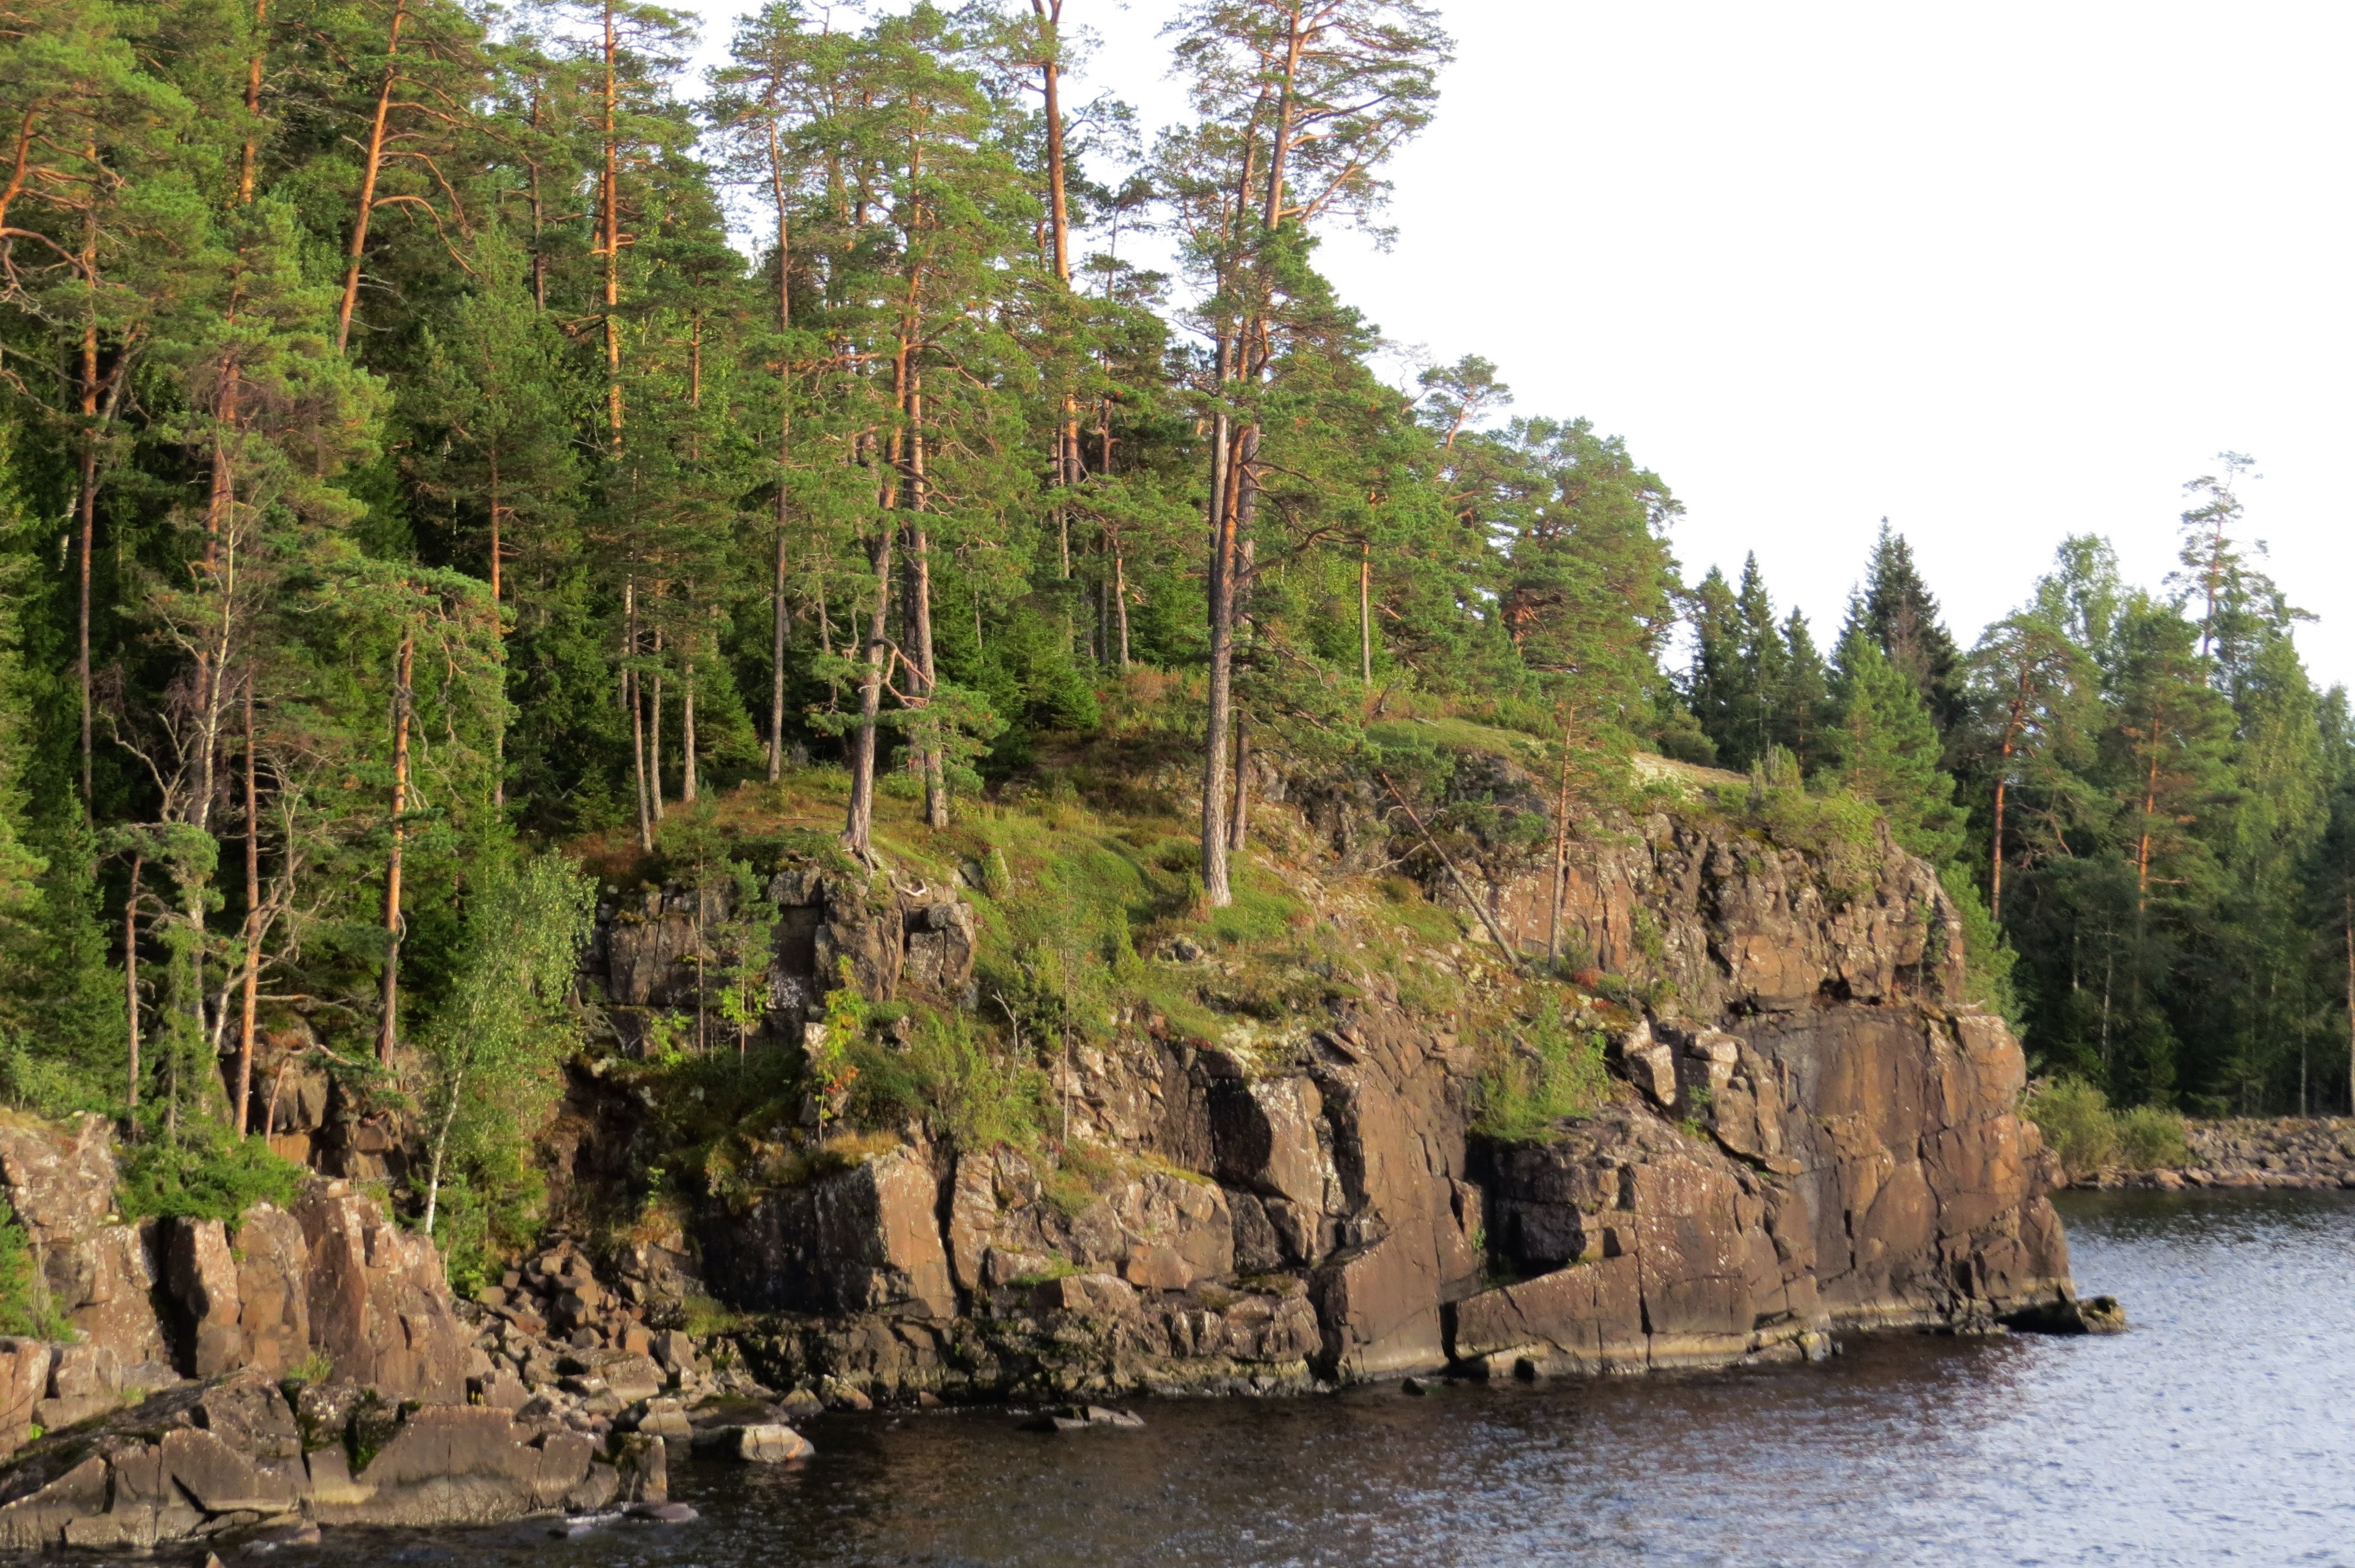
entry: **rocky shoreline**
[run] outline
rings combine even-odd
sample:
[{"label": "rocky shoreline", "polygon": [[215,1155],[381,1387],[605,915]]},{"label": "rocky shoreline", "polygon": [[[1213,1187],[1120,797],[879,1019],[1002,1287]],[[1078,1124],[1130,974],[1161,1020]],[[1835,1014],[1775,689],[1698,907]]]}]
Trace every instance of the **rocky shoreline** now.
[{"label": "rocky shoreline", "polygon": [[2081,1189],[2180,1191],[2190,1189],[2355,1190],[2355,1118],[2228,1118],[2186,1124],[2187,1161],[2183,1166],[2137,1171],[2106,1171],[2074,1176],[2070,1185]]}]

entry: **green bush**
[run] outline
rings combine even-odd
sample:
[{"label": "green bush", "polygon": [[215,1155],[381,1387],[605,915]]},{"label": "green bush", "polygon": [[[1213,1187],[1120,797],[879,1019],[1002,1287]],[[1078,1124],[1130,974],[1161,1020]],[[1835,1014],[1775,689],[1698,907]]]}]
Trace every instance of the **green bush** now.
[{"label": "green bush", "polygon": [[2116,1118],[2119,1151],[2122,1163],[2131,1171],[2181,1167],[2189,1160],[2185,1119],[2178,1113],[2159,1107],[2145,1106],[2131,1109]]},{"label": "green bush", "polygon": [[12,1214],[0,1219],[0,1332],[53,1340],[64,1338],[68,1330],[62,1314],[56,1308],[24,1228]]},{"label": "green bush", "polygon": [[2179,1167],[2189,1160],[2185,1121],[2179,1114],[2159,1106],[2141,1106],[2124,1112],[2112,1111],[2100,1089],[2076,1077],[2059,1077],[2031,1091],[2023,1107],[2073,1177],[2108,1169],[2137,1171]]},{"label": "green bush", "polygon": [[159,1139],[133,1149],[122,1175],[119,1209],[127,1220],[151,1216],[231,1220],[258,1202],[290,1206],[305,1173],[304,1167],[275,1155],[261,1139],[234,1139],[222,1131],[185,1132],[178,1143]]},{"label": "green bush", "polygon": [[2118,1151],[2119,1129],[2101,1089],[2079,1078],[2061,1077],[2036,1087],[2027,1098],[2023,1109],[2042,1131],[2046,1141],[2072,1176],[2086,1174],[2112,1166]]},{"label": "green bush", "polygon": [[1601,1098],[1607,1082],[1600,1033],[1576,1034],[1564,1024],[1558,998],[1547,996],[1523,1041],[1508,1046],[1482,1075],[1474,1131],[1497,1142],[1519,1143],[1544,1141],[1554,1133],[1560,1122],[1590,1112]]},{"label": "green bush", "polygon": [[969,1013],[941,1013],[925,1007],[913,1012],[909,1038],[902,1045],[861,1037],[847,1044],[848,1060],[855,1069],[847,1118],[862,1128],[894,1128],[911,1118],[921,1119],[933,1136],[947,1139],[962,1149],[980,1150],[1002,1143],[1031,1148],[1053,1114],[1053,1094],[1049,1075],[984,1038]]}]

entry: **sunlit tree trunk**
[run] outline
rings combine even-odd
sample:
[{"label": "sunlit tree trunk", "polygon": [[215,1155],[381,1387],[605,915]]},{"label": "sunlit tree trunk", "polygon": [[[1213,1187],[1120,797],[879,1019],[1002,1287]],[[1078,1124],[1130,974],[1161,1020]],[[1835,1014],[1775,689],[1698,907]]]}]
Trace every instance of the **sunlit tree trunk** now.
[{"label": "sunlit tree trunk", "polygon": [[389,28],[387,57],[363,160],[362,179],[347,254],[347,263],[337,322],[336,346],[339,354],[346,349],[359,286],[363,258],[383,156],[389,116],[399,78],[398,49],[406,14],[406,0],[395,0]]},{"label": "sunlit tree trunk", "polygon": [[246,912],[239,1045],[233,1107],[235,1129],[240,1137],[247,1134],[257,1019],[258,979],[262,937],[261,897],[257,765],[252,678],[249,673],[244,691],[244,831]]},{"label": "sunlit tree trunk", "polygon": [[405,827],[402,819],[409,808],[410,718],[412,710],[414,630],[405,630],[398,650],[394,698],[394,780],[391,802],[391,840],[387,869],[384,927],[388,945],[382,975],[379,1027],[376,1051],[380,1064],[391,1061],[398,1036],[399,966],[403,932],[402,885]]}]

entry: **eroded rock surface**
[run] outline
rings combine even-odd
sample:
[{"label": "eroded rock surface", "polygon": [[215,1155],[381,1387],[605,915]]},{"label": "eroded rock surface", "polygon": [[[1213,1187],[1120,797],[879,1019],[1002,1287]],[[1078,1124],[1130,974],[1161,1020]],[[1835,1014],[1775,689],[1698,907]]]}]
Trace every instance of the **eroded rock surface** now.
[{"label": "eroded rock surface", "polygon": [[[2046,1194],[2062,1178],[2018,1107],[2024,1061],[2003,1022],[1963,1003],[1958,917],[1930,869],[1880,836],[1802,853],[1698,812],[1582,825],[1574,838],[1564,943],[1659,1000],[1650,1011],[1580,1013],[1575,1028],[1610,1030],[1614,1086],[1597,1112],[1530,1146],[1487,1145],[1471,1132],[1480,1070],[1495,1047],[1409,1006],[1385,974],[1351,974],[1331,1001],[1214,1049],[1175,1043],[1137,1013],[1051,1069],[1075,1139],[1102,1152],[1081,1185],[1011,1150],[909,1148],[702,1225],[704,1277],[723,1300],[779,1314],[742,1344],[749,1363],[776,1387],[854,1388],[884,1397],[938,1392],[1279,1388],[1433,1370],[1614,1371],[1818,1354],[1842,1328],[2075,1321],[2064,1241]],[[1510,938],[1541,948],[1550,870],[1503,848],[1476,856],[1484,899]],[[1302,789],[1302,808],[1344,870],[1365,846],[1364,802]],[[1543,793],[1496,759],[1459,768],[1459,787],[1543,810]],[[1153,961],[1198,967],[1208,997],[1223,982],[1218,957],[1172,944]]]}]

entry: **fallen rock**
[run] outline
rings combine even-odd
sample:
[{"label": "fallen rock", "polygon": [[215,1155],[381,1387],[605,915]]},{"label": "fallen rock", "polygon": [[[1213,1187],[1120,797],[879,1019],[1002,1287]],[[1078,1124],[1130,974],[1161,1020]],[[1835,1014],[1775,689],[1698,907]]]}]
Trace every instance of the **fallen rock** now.
[{"label": "fallen rock", "polygon": [[1022,1430],[1061,1432],[1105,1428],[1142,1428],[1146,1422],[1132,1411],[1089,1404],[1074,1404],[1056,1407],[1042,1413],[1023,1424]]},{"label": "fallen rock", "polygon": [[694,1448],[697,1455],[751,1463],[778,1463],[807,1457],[815,1451],[813,1445],[789,1427],[779,1423],[713,1427],[694,1435]]},{"label": "fallen rock", "polygon": [[683,1503],[667,1502],[635,1506],[627,1510],[626,1517],[635,1520],[667,1524],[677,1524],[694,1522],[700,1516],[692,1506]]}]

